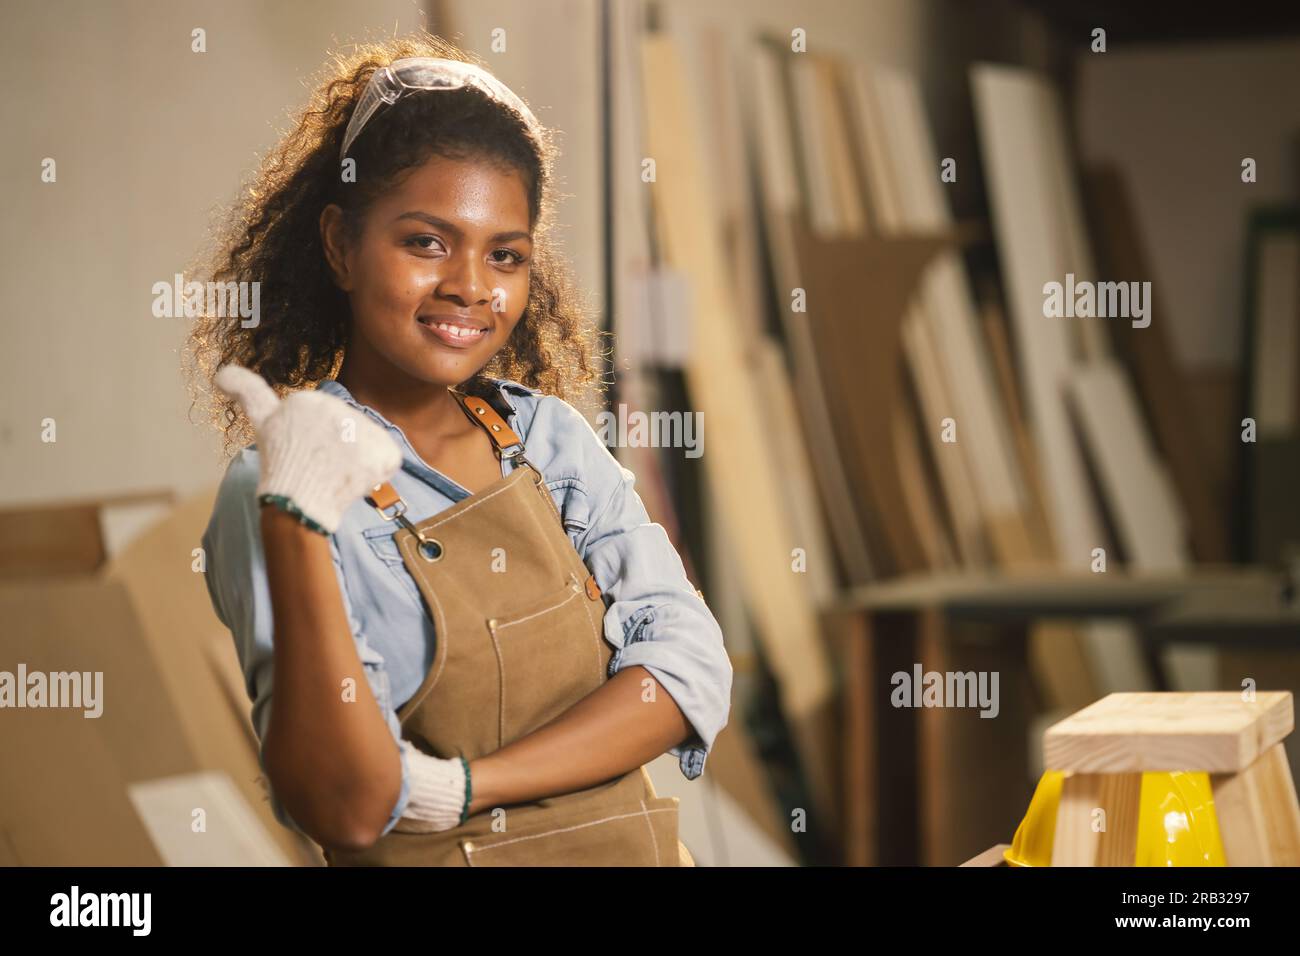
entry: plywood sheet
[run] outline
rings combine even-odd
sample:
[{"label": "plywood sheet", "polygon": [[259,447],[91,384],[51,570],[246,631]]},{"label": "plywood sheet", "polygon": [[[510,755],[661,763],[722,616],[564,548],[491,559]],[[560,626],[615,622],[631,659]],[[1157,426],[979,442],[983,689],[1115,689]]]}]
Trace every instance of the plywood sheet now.
[{"label": "plywood sheet", "polygon": [[1187,515],[1193,553],[1202,563],[1227,561],[1227,525],[1222,507],[1215,501],[1206,467],[1206,448],[1196,427],[1197,419],[1187,411],[1192,407],[1191,389],[1184,371],[1179,367],[1172,350],[1168,323],[1173,316],[1159,304],[1165,300],[1141,239],[1134,205],[1118,170],[1110,166],[1090,170],[1086,177],[1097,233],[1108,275],[1116,280],[1152,281],[1151,322],[1146,328],[1134,328],[1131,323],[1119,322],[1113,329],[1118,354],[1124,356],[1132,371],[1158,446],[1166,461]]},{"label": "plywood sheet", "polygon": [[1185,521],[1164,466],[1150,446],[1138,410],[1136,399],[1121,368],[1112,360],[1101,360],[1077,369],[1070,377],[1069,388],[1074,410],[1110,508],[1128,566],[1141,571],[1177,570],[1190,564],[1185,531]]},{"label": "plywood sheet", "polygon": [[831,538],[849,583],[864,583],[876,576],[868,541],[881,542],[878,521],[852,494],[843,450],[837,438],[805,312],[794,312],[789,298],[795,289],[803,287],[792,228],[793,218],[803,214],[793,152],[789,102],[777,51],[762,41],[746,51],[750,95],[741,102],[757,164],[763,217],[776,296],[775,307],[785,329],[800,417],[807,443],[824,457],[815,474],[825,511],[838,517],[830,525]]},{"label": "plywood sheet", "polygon": [[[930,340],[930,356],[919,354],[915,343],[908,349],[911,362],[929,365],[937,383],[926,390],[929,405],[945,399],[958,429],[956,446],[934,447],[934,454],[950,460],[944,487],[968,564],[978,565],[998,556],[1002,545],[1027,536],[1023,528],[1026,497],[1004,411],[1000,406],[989,358],[979,329],[973,299],[959,255],[953,251],[938,254],[923,279],[915,312],[907,321],[927,326],[924,332],[905,332],[905,341]],[[879,228],[887,234],[949,230],[954,225],[939,176],[939,160],[927,127],[924,106],[916,80],[899,70],[861,66],[853,72],[855,118],[862,137],[862,154]]]},{"label": "plywood sheet", "polygon": [[1057,97],[1045,79],[1019,69],[981,64],[973,68],[972,76],[978,126],[1010,312],[1018,348],[1028,417],[1041,463],[1059,561],[1067,569],[1088,568],[1092,549],[1105,543],[1079,447],[1074,443],[1063,390],[1077,360],[1067,320],[1043,318],[1043,284],[1064,279],[1072,264],[1060,236],[1054,195],[1058,185],[1049,160],[1042,155],[1040,119],[1050,111]]},{"label": "plywood sheet", "polygon": [[[888,422],[890,431],[886,445],[860,445],[860,453],[879,458],[901,472],[902,502],[910,514],[910,528],[904,528],[898,511],[883,509],[880,519],[891,545],[892,563],[900,568],[943,567],[948,549],[942,509],[924,475],[923,448],[928,448],[948,501],[959,549],[977,563],[982,550],[977,515],[970,510],[969,478],[965,473],[965,451],[942,442],[938,426],[927,427],[926,415],[949,404],[941,378],[926,373],[939,365],[932,339],[915,325],[924,320],[905,308],[892,312],[877,308],[876,327],[901,322],[901,341],[891,330],[847,356],[827,353],[825,338],[813,337],[822,343],[818,355],[830,405],[844,406],[863,401],[858,376],[830,371],[829,366],[850,359],[861,367],[879,364],[894,383],[895,349],[908,357],[914,372],[913,382],[921,396],[921,421],[917,421],[896,390],[887,394],[885,403],[872,405],[870,410]],[[867,234],[862,189],[858,176],[857,143],[850,139],[850,125],[839,91],[839,67],[831,59],[800,55],[787,58],[798,137],[795,141],[810,218],[811,233],[821,242],[849,241]],[[829,294],[841,298],[857,298],[844,272],[833,286],[822,282],[819,295],[822,310]],[[915,533],[917,548],[899,549],[899,542]],[[847,344],[842,327],[837,333],[841,345]],[[912,564],[919,552],[923,565]]]}]

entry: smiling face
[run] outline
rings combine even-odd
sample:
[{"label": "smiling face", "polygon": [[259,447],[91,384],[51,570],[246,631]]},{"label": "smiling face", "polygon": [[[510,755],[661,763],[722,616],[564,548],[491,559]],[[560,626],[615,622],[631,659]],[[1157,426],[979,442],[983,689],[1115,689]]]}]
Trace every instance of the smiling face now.
[{"label": "smiling face", "polygon": [[347,235],[339,206],[328,206],[321,218],[322,236],[335,281],[348,295],[352,314],[347,360],[351,368],[369,377],[407,377],[411,383],[451,387],[471,378],[505,344],[527,305],[532,244],[527,187],[519,172],[477,158],[453,159],[435,155],[400,179],[367,208],[358,236]]}]

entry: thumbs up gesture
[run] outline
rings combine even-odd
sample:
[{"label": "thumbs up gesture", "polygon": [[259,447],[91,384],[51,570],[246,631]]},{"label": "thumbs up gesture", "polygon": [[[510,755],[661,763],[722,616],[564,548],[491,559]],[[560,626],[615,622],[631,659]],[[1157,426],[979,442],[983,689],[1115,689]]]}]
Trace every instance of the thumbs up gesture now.
[{"label": "thumbs up gesture", "polygon": [[403,459],[400,448],[384,428],[333,395],[311,390],[294,392],[282,401],[260,375],[239,365],[226,365],[217,372],[213,381],[220,390],[238,402],[254,428],[260,457],[259,500],[266,494],[281,498],[327,535],[336,531],[346,508],[397,472]]}]

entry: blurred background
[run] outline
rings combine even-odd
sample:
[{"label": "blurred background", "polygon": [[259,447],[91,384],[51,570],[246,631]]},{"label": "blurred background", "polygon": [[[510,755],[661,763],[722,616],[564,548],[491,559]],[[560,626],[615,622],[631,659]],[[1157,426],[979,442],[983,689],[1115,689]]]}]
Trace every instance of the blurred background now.
[{"label": "blurred background", "polygon": [[[559,133],[559,239],[615,349],[606,390],[584,412],[653,416],[649,443],[615,428],[610,443],[721,621],[736,675],[732,714],[699,780],[686,782],[669,756],[650,767],[659,793],[681,797],[683,839],[700,865],[956,864],[1012,837],[1041,773],[1044,728],[1113,691],[1294,690],[1299,687],[1300,459],[1300,13],[1281,6],[1007,0],[503,0],[225,1],[9,0],[4,4],[0,248],[0,670],[103,671],[105,714],[0,709],[0,864],[321,864],[318,852],[272,819],[233,645],[209,606],[197,544],[226,461],[183,385],[180,362],[187,320],[154,317],[152,287],[183,269],[337,46],[425,28],[475,53]],[[927,673],[971,675],[981,704],[931,706],[909,689]],[[675,411],[697,423],[694,448],[666,425]]]}]

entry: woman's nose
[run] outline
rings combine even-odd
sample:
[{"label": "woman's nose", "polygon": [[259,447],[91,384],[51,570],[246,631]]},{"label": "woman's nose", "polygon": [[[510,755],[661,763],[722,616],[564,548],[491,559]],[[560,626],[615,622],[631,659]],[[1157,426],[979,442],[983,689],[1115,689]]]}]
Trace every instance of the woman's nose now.
[{"label": "woman's nose", "polygon": [[444,297],[456,299],[462,307],[471,307],[485,302],[490,294],[490,281],[484,272],[486,265],[475,255],[463,254],[453,256],[448,259],[442,276],[437,285],[437,292]]}]

